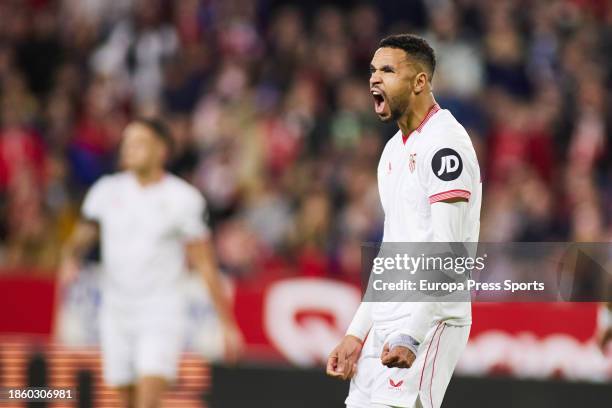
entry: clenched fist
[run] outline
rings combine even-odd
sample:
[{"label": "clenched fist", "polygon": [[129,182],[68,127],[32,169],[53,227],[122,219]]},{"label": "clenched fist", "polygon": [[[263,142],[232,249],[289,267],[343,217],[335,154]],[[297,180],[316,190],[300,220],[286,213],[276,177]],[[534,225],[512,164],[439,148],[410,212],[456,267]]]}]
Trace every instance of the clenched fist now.
[{"label": "clenched fist", "polygon": [[344,380],[351,379],[354,375],[356,371],[356,364],[362,349],[363,342],[356,337],[348,334],[335,349],[329,354],[326,371],[327,375]]},{"label": "clenched fist", "polygon": [[382,364],[390,368],[394,367],[401,368],[410,368],[416,358],[415,354],[411,350],[406,347],[400,346],[396,346],[390,350],[388,343],[384,345],[383,350],[381,354],[381,360]]}]

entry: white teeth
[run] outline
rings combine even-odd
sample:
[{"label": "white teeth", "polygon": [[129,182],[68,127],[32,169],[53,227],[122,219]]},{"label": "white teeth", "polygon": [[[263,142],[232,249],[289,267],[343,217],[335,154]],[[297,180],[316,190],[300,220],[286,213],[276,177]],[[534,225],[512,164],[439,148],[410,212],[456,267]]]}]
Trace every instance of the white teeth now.
[{"label": "white teeth", "polygon": [[382,94],[378,91],[372,91],[373,96],[374,95],[378,95],[379,96]]}]

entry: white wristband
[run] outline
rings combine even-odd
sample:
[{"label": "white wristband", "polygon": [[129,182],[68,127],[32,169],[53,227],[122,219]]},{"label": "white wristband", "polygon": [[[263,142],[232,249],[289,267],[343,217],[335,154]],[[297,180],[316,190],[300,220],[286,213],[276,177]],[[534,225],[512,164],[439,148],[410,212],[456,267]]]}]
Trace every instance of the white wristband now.
[{"label": "white wristband", "polygon": [[419,345],[419,342],[409,335],[399,332],[391,334],[387,340],[388,346],[390,351],[395,347],[400,346],[408,348],[412,353],[416,356]]}]

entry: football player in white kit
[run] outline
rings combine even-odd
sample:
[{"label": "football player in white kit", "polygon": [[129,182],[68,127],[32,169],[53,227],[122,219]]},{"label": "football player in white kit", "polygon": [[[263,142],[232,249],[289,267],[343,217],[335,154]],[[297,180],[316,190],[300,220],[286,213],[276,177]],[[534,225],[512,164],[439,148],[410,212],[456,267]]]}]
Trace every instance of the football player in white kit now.
[{"label": "football player in white kit", "polygon": [[[435,68],[435,53],[425,40],[414,35],[402,34],[388,37],[382,40],[371,61],[370,89],[374,99],[375,112],[382,121],[396,121],[400,129],[386,144],[378,166],[378,186],[385,217],[383,242],[478,242],[481,196],[481,181],[477,158],[468,134],[449,111],[440,108],[432,93],[432,80]],[[362,302],[343,340],[330,354],[327,366],[327,375],[352,380],[346,404],[348,408],[393,407],[439,407],[456,364],[467,342],[471,323],[471,306],[469,302]]]},{"label": "football player in white kit", "polygon": [[185,306],[180,284],[186,273],[185,258],[202,274],[218,312],[224,330],[226,355],[230,359],[235,359],[242,348],[242,338],[221,285],[209,237],[210,233],[204,221],[205,202],[199,191],[184,181],[166,172],[163,167],[171,149],[171,137],[163,123],[156,119],[143,118],[132,121],[125,129],[120,150],[120,158],[125,171],[103,177],[94,184],[86,195],[82,208],[82,218],[64,249],[60,275],[63,283],[68,282],[78,274],[79,263],[99,236],[101,244],[101,258],[103,266],[103,297],[100,315],[100,328],[104,378],[107,384],[119,390],[125,407],[159,407],[164,389],[175,379],[184,340]]}]

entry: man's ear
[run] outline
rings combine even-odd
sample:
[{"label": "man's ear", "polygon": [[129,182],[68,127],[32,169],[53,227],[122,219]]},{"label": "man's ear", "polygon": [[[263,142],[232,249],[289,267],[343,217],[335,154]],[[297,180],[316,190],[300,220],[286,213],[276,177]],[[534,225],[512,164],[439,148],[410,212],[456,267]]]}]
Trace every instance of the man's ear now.
[{"label": "man's ear", "polygon": [[415,76],[414,83],[414,93],[419,94],[425,90],[429,81],[427,72],[421,71]]}]

